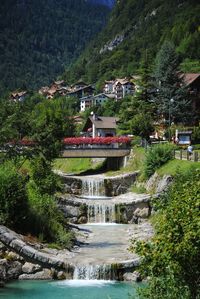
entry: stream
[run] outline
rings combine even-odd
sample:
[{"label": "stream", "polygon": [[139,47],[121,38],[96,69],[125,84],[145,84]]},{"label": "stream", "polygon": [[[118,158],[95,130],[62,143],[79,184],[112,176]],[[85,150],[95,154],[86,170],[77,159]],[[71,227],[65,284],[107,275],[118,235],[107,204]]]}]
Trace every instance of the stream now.
[{"label": "stream", "polygon": [[[18,281],[7,284],[5,288],[0,289],[0,298],[5,299],[43,299],[46,297],[49,299],[127,299],[136,299],[136,288],[144,286],[140,284],[116,281],[119,277],[114,265],[119,265],[117,271],[122,271],[121,278],[124,272],[124,267],[130,268],[130,264],[135,262],[138,263],[138,256],[128,250],[132,238],[139,240],[143,240],[152,236],[152,229],[148,221],[143,221],[138,224],[120,224],[116,223],[116,216],[115,201],[111,198],[105,196],[103,181],[101,177],[90,178],[83,179],[82,188],[82,194],[79,198],[83,198],[87,206],[87,223],[78,225],[76,232],[77,240],[79,240],[81,245],[74,248],[69,254],[67,258],[69,258],[74,267],[73,279],[61,281]],[[122,198],[123,203],[131,200],[125,194]]]}]

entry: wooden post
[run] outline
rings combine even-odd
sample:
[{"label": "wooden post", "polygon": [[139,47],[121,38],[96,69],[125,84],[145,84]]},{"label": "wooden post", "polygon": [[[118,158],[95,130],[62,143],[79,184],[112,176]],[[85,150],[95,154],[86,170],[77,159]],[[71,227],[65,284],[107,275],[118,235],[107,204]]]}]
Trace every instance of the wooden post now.
[{"label": "wooden post", "polygon": [[187,160],[190,160],[189,152],[187,150]]},{"label": "wooden post", "polygon": [[198,162],[198,152],[194,152],[194,162]]},{"label": "wooden post", "polygon": [[182,149],[180,149],[180,160],[182,160]]}]

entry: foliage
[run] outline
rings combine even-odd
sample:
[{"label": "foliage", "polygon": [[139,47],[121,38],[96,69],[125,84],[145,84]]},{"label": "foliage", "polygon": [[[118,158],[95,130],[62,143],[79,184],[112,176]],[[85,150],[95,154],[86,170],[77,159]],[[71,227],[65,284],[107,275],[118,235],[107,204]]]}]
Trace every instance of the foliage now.
[{"label": "foliage", "polygon": [[34,159],[32,159],[31,164],[32,178],[41,194],[47,194],[52,195],[57,191],[61,190],[61,184],[60,180],[58,176],[52,172],[52,164],[48,161],[42,157],[39,156]]},{"label": "foliage", "polygon": [[155,216],[154,222],[155,234],[151,241],[147,242],[143,241],[133,244],[133,249],[142,256],[142,261],[141,270],[144,275],[150,276],[150,280],[146,290],[143,293],[140,298],[174,298],[175,294],[179,298],[197,299],[200,295],[199,291],[200,247],[199,207],[200,201],[200,170],[193,170],[184,175],[177,172],[174,184],[172,184],[167,193],[154,201],[159,210]]},{"label": "foliage", "polygon": [[51,101],[46,100],[36,105],[32,113],[31,118],[32,138],[36,143],[36,150],[46,158],[50,162],[59,155],[61,149],[62,143],[62,138],[69,136],[73,136],[75,130],[74,125],[68,114],[68,110],[66,106],[66,101],[63,99],[56,99]]},{"label": "foliage", "polygon": [[140,114],[135,115],[131,121],[130,122],[131,132],[135,135],[139,136],[144,139],[149,140],[150,136],[149,138],[150,134],[154,131],[153,121],[151,116],[149,115],[151,114],[138,113]]},{"label": "foliage", "polygon": [[65,222],[63,214],[58,210],[55,199],[52,195],[45,194],[41,194],[40,191],[34,183],[30,181],[28,185],[28,197],[30,210],[29,215],[29,220],[27,224],[27,228],[26,229],[31,231],[31,233],[39,237],[40,237],[41,241],[51,242],[55,242],[60,245],[70,248],[73,236],[65,227]]},{"label": "foliage", "polygon": [[157,169],[167,162],[173,158],[173,152],[172,154],[173,146],[174,145],[164,144],[158,144],[149,148],[146,154],[146,158],[144,164],[144,173],[147,178],[151,176],[155,171]]},{"label": "foliage", "polygon": [[0,43],[0,74],[1,78],[0,89],[0,94],[6,90],[11,90],[19,88],[26,89],[28,88],[35,89],[48,84],[59,75],[63,72],[65,67],[69,65],[81,52],[86,45],[97,32],[101,30],[105,23],[109,10],[106,6],[92,5],[87,1],[81,0],[42,0],[26,1],[8,0],[1,3],[0,18],[0,26],[1,30]]},{"label": "foliage", "polygon": [[162,46],[156,57],[156,61],[154,74],[155,78],[155,86],[158,92],[152,96],[157,106],[157,110],[158,118],[164,117],[165,120],[169,121],[168,125],[171,125],[171,121],[177,122],[181,122],[183,123],[191,120],[192,115],[190,115],[189,111],[192,111],[192,105],[188,98],[187,94],[187,90],[184,85],[183,80],[180,76],[178,72],[178,67],[179,63],[177,54],[176,54],[174,45],[170,42],[166,41]]},{"label": "foliage", "polygon": [[0,165],[0,223],[8,226],[15,229],[22,230],[25,222],[26,222],[27,218],[26,214],[28,210],[27,198],[26,185],[27,177],[17,172],[16,168],[14,167],[12,163],[8,162]]},{"label": "foliage", "polygon": [[144,100],[143,97],[143,92],[139,91],[133,96],[129,96],[124,99],[121,105],[119,113],[120,120],[119,123],[119,132],[122,134],[132,134],[149,139],[149,134],[153,131],[152,118],[151,113],[152,115],[152,106],[149,102]]}]

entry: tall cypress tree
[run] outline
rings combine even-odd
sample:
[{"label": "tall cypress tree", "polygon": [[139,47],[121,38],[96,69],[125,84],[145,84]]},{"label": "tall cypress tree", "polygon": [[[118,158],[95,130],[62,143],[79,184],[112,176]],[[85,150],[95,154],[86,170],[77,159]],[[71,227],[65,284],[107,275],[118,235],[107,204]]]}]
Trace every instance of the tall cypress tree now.
[{"label": "tall cypress tree", "polygon": [[156,93],[153,98],[157,106],[158,118],[163,117],[170,125],[170,121],[183,123],[187,123],[191,118],[191,114],[187,112],[191,110],[191,102],[188,97],[188,93],[180,74],[178,67],[179,67],[179,59],[177,54],[176,54],[174,45],[170,42],[166,41],[162,46],[160,50],[157,55],[156,59],[154,75],[154,84],[156,88]]}]

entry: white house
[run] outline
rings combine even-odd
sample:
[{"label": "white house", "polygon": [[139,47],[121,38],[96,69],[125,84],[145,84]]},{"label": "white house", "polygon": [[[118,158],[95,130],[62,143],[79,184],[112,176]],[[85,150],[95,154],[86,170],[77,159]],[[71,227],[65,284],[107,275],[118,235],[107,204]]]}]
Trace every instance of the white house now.
[{"label": "white house", "polygon": [[87,109],[93,106],[97,106],[99,105],[101,106],[105,101],[109,100],[109,98],[106,94],[102,93],[99,94],[94,96],[90,96],[82,97],[80,100],[80,111],[83,112]]},{"label": "white house", "polygon": [[96,137],[111,137],[116,136],[117,123],[119,119],[120,118],[114,117],[104,117],[94,114],[88,118],[85,125],[83,129],[83,132],[85,136]]},{"label": "white house", "polygon": [[124,79],[117,79],[113,81],[105,81],[104,90],[105,94],[114,94],[116,100],[119,100],[125,97],[126,95],[133,94],[135,90],[135,86],[133,82],[132,82],[126,78],[122,78]]}]

